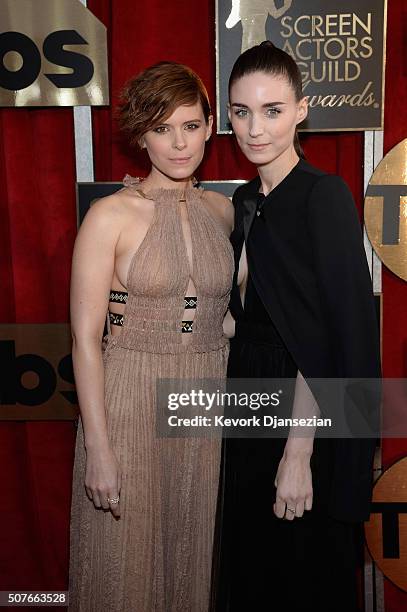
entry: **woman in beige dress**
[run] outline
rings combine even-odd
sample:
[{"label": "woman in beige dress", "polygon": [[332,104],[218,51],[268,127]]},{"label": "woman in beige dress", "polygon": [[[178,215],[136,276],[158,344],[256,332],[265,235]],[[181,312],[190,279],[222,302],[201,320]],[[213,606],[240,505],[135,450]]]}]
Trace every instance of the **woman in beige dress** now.
[{"label": "woman in beige dress", "polygon": [[[212,553],[220,457],[220,439],[203,438],[168,438],[156,436],[156,381],[162,379],[225,378],[229,345],[221,327],[228,304],[233,272],[233,255],[229,240],[233,215],[229,199],[195,186],[193,176],[202,159],[206,140],[211,136],[212,118],[207,93],[199,77],[187,67],[170,62],[162,62],[147,69],[127,84],[120,109],[120,121],[132,142],[147,150],[152,169],[143,181],[126,176],[123,189],[96,202],[88,212],[77,237],[73,258],[71,300],[74,369],[81,414],[77,436],[72,499],[70,573],[70,610],[88,612],[206,612],[209,608]],[[109,330],[102,352],[102,335],[110,301]]]}]

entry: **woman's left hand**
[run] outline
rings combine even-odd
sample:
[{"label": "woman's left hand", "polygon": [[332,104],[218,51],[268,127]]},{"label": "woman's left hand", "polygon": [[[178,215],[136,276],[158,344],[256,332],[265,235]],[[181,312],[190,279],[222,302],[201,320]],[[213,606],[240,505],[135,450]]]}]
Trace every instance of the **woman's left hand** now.
[{"label": "woman's left hand", "polygon": [[280,461],[275,481],[276,490],[276,501],[273,507],[275,515],[279,518],[283,518],[288,520],[292,520],[297,517],[302,517],[305,510],[311,510],[313,501],[312,477],[310,463],[310,453],[300,453],[292,455],[288,455],[285,453]]}]

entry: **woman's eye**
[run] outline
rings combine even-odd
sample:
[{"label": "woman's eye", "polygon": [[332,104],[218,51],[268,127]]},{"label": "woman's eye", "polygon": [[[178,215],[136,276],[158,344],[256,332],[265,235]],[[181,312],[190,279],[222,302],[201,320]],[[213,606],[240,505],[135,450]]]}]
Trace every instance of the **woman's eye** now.
[{"label": "woman's eye", "polygon": [[281,111],[279,108],[275,107],[269,107],[266,112],[267,116],[271,117],[274,116],[278,115]]},{"label": "woman's eye", "polygon": [[195,123],[190,123],[185,126],[187,130],[194,130],[200,127],[199,124]]},{"label": "woman's eye", "polygon": [[245,109],[235,109],[234,114],[238,117],[246,117],[247,115],[247,110]]},{"label": "woman's eye", "polygon": [[160,134],[164,133],[169,130],[168,129],[167,126],[159,126],[155,128],[152,130],[156,133]]}]

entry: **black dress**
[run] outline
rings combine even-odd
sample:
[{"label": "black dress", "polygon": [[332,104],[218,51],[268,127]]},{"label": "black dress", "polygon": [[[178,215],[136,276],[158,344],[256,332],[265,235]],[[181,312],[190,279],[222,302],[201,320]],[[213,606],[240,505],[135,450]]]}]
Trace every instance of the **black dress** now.
[{"label": "black dress", "polygon": [[[286,178],[262,201],[257,193],[261,182],[257,179],[239,189],[234,196],[236,219],[232,241],[234,245],[236,270],[230,308],[236,322],[236,332],[231,344],[228,374],[231,378],[296,377],[298,369],[307,377],[380,376],[376,319],[360,229],[352,198],[345,192],[354,211],[343,198],[343,188],[338,192],[337,177],[329,177],[301,160]],[[361,558],[361,530],[359,521],[368,513],[372,463],[374,440],[336,441],[316,438],[311,462],[314,500],[312,511],[306,512],[303,518],[286,521],[276,518],[273,511],[276,472],[284,450],[285,439],[228,439],[224,442],[221,546],[217,611],[270,610],[293,612],[357,611],[356,559]],[[317,184],[321,178],[328,188],[323,204],[332,210],[339,195],[340,205],[348,208],[345,218],[347,248],[351,248],[352,270],[341,269],[342,279],[331,278],[330,283],[348,281],[347,275],[356,275],[356,287],[349,286],[349,293],[357,299],[353,319],[336,332],[340,335],[362,317],[366,323],[345,351],[353,351],[353,342],[364,342],[364,334],[373,334],[363,350],[356,348],[356,352],[364,356],[353,368],[344,366],[346,359],[341,359],[341,368],[336,366],[338,346],[335,334],[329,327],[332,314],[328,309],[330,286],[324,289],[316,256],[331,257],[318,248],[320,239],[313,240],[312,231],[321,231],[321,226],[310,229],[309,222],[319,215],[310,210],[321,197]],[[244,239],[246,243],[249,273],[243,309],[236,281],[238,264]],[[348,478],[336,477],[338,462],[345,451],[351,466],[359,470]],[[333,231],[342,233],[338,222],[335,227],[325,227],[322,239],[328,248]],[[345,306],[336,323],[350,315]],[[337,272],[341,265],[334,257],[333,262]],[[339,491],[345,482],[348,489]]]}]

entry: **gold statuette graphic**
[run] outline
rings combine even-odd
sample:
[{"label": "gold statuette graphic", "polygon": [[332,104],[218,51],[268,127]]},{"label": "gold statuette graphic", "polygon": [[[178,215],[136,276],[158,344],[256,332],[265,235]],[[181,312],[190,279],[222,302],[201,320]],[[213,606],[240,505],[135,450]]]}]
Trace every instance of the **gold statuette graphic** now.
[{"label": "gold statuette graphic", "polygon": [[107,46],[106,27],[78,0],[0,0],[0,106],[18,107],[23,106],[52,106],[105,105],[109,104]]},{"label": "gold statuette graphic", "polygon": [[241,51],[242,53],[249,48],[259,44],[267,38],[266,31],[266,24],[268,15],[277,20],[285,14],[291,6],[293,0],[284,0],[280,7],[276,7],[275,0],[232,0],[232,5],[230,14],[225,24],[226,28],[231,29],[241,20],[242,26],[242,38]]},{"label": "gold statuette graphic", "polygon": [[395,274],[407,281],[407,137],[388,152],[376,169],[371,178],[366,192],[364,216],[366,228],[371,244],[381,261]]},{"label": "gold statuette graphic", "polygon": [[387,578],[400,588],[407,592],[407,456],[390,467],[377,481],[374,487],[370,521],[365,524],[365,533],[367,545],[370,553],[375,562]]}]

